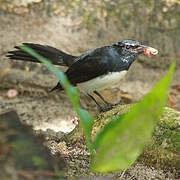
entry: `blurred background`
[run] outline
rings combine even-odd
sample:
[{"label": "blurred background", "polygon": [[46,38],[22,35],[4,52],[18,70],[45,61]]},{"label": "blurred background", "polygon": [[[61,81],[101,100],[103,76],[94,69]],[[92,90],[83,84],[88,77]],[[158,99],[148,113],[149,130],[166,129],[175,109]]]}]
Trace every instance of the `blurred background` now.
[{"label": "blurred background", "polygon": [[[0,109],[15,107],[20,114],[24,114],[24,121],[29,124],[33,125],[36,129],[41,128],[50,128],[58,130],[56,124],[65,119],[72,119],[74,113],[69,102],[64,93],[55,93],[49,94],[48,91],[57,83],[57,79],[40,64],[30,63],[20,61],[12,62],[5,57],[8,51],[13,50],[14,46],[19,45],[24,42],[30,42],[53,46],[71,54],[77,55],[89,49],[95,48],[117,42],[123,39],[135,39],[145,44],[153,47],[159,50],[159,55],[152,58],[139,57],[137,61],[132,65],[128,74],[125,79],[120,82],[119,87],[112,90],[106,90],[102,92],[110,102],[118,102],[121,100],[126,103],[130,103],[138,100],[151,89],[153,85],[166,71],[172,61],[176,60],[176,71],[169,96],[168,105],[176,109],[180,109],[180,97],[179,93],[180,89],[180,73],[179,69],[180,65],[180,2],[177,0],[134,0],[136,1],[124,0],[120,1],[114,0],[104,0],[100,1],[88,0],[15,0],[11,1],[5,0],[0,0],[0,82],[1,80],[0,88]],[[82,105],[92,112],[97,112],[94,104],[89,98],[82,95]],[[33,120],[40,116],[39,120]],[[26,116],[29,114],[30,118]]]},{"label": "blurred background", "polygon": [[[69,132],[75,127],[73,119],[75,114],[65,94],[61,92],[49,94],[48,92],[57,82],[57,78],[53,75],[43,66],[39,64],[29,63],[20,61],[12,62],[5,57],[8,51],[13,50],[14,46],[19,45],[24,42],[30,42],[53,46],[74,55],[78,55],[87,50],[114,43],[124,39],[135,39],[145,44],[153,47],[159,50],[159,56],[151,58],[139,57],[137,61],[131,66],[130,70],[125,79],[120,82],[119,87],[111,90],[105,90],[102,92],[110,102],[118,102],[121,100],[125,103],[131,103],[140,100],[164,74],[172,61],[176,60],[176,70],[171,89],[169,93],[168,102],[168,106],[180,111],[180,12],[180,0],[120,0],[98,0],[100,1],[91,0],[0,0],[0,113],[9,109],[15,109],[20,117],[21,121],[28,125],[32,125],[35,130],[39,129],[44,130],[50,129],[56,132],[60,131]],[[81,100],[82,105],[94,114],[97,112],[95,105],[88,97],[82,95]]]}]

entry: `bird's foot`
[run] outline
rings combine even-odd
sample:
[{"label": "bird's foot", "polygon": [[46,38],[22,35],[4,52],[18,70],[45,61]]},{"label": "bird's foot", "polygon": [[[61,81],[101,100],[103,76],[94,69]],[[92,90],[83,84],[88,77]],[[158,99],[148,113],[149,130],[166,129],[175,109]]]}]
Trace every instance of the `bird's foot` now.
[{"label": "bird's foot", "polygon": [[105,112],[109,110],[105,107],[98,107],[99,112],[102,113],[100,112]]},{"label": "bird's foot", "polygon": [[100,112],[105,112],[110,110],[115,106],[113,104],[107,103],[109,104],[105,104],[107,105],[103,107],[101,106],[98,107],[98,108]]},{"label": "bird's foot", "polygon": [[110,110],[119,105],[123,105],[124,103],[121,101],[117,102],[119,103],[113,103],[115,104],[110,103],[106,103],[105,107],[99,106],[98,108],[100,112],[105,112]]},{"label": "bird's foot", "polygon": [[120,105],[123,105],[127,103],[125,103],[121,100],[118,102],[113,104],[113,107]]}]

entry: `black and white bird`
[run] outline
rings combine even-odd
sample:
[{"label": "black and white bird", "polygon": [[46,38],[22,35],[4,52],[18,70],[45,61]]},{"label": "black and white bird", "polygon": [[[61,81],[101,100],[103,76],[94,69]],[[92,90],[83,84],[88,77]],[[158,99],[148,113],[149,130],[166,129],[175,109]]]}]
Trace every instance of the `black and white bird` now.
[{"label": "black and white bird", "polygon": [[[69,67],[65,73],[68,79],[72,85],[77,86],[81,90],[90,96],[96,103],[100,110],[103,110],[103,107],[99,104],[93,96],[94,93],[101,98],[105,103],[109,107],[113,106],[106,101],[103,97],[98,91],[112,86],[119,83],[120,80],[125,76],[131,65],[136,59],[138,55],[143,54],[148,57],[158,54],[158,50],[148,46],[143,45],[136,41],[128,39],[129,40],[123,40],[117,43],[99,48],[87,51],[79,56],[70,55],[62,51],[57,49],[50,46],[45,46],[37,44],[29,43],[22,43],[31,48],[41,55],[47,58],[55,65],[64,66]],[[25,52],[21,50],[19,46],[15,46],[16,50],[8,52],[8,57],[13,60],[21,60],[26,61],[39,62],[38,60]],[[64,90],[59,82],[52,90],[53,91],[57,89]]]}]

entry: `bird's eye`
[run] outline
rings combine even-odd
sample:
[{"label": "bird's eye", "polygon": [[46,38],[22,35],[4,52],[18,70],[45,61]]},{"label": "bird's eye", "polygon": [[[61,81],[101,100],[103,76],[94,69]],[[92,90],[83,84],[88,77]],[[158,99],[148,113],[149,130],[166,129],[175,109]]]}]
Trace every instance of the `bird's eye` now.
[{"label": "bird's eye", "polygon": [[130,45],[126,45],[126,49],[130,49]]}]

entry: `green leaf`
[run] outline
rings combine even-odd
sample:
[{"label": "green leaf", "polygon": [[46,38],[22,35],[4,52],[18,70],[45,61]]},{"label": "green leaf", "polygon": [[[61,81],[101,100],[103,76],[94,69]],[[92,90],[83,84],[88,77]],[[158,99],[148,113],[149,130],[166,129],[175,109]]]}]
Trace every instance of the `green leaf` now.
[{"label": "green leaf", "polygon": [[102,172],[107,172],[112,171],[123,170],[129,168],[135,161],[142,152],[144,147],[150,139],[152,135],[153,130],[156,125],[159,118],[162,113],[163,107],[165,106],[167,97],[167,93],[174,70],[175,66],[175,63],[173,63],[170,68],[168,74],[163,77],[154,87],[151,92],[146,95],[141,102],[133,106],[129,113],[123,116],[121,116],[109,123],[97,136],[93,144],[95,152],[91,157],[91,164],[90,166],[93,171]]},{"label": "green leaf", "polygon": [[82,125],[86,139],[86,143],[88,147],[90,150],[91,153],[93,149],[92,148],[91,137],[91,133],[93,126],[93,120],[91,116],[90,116],[88,112],[83,109],[80,108],[79,111],[79,117],[80,117],[82,121]]},{"label": "green leaf", "polygon": [[76,88],[71,85],[68,80],[64,73],[58,69],[47,59],[43,57],[37,53],[32,49],[24,45],[20,47],[22,48],[21,49],[26,52],[32,56],[36,58],[41,62],[53,73],[57,76],[61,84],[65,91],[73,106],[80,119],[81,124],[83,128],[86,139],[86,142],[89,149],[91,152],[91,132],[93,125],[93,120],[89,113],[86,111],[80,108],[79,101],[79,94]]}]

